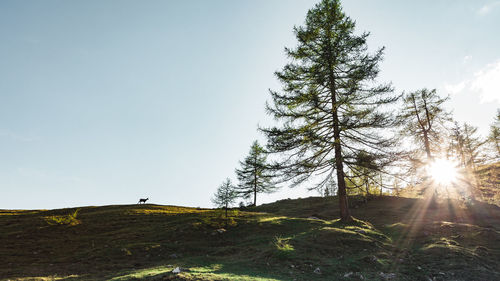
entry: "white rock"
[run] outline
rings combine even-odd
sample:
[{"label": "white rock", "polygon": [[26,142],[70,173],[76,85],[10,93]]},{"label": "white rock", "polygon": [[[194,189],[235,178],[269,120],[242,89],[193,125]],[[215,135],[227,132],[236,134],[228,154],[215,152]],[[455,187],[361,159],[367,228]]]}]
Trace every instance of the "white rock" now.
[{"label": "white rock", "polygon": [[381,272],[379,273],[380,277],[381,277],[386,280],[391,280],[395,278],[396,278],[396,274],[394,273],[385,273]]},{"label": "white rock", "polygon": [[176,268],[172,270],[172,273],[177,274],[181,272],[181,268],[180,267],[176,267]]},{"label": "white rock", "polygon": [[343,277],[346,278],[348,278],[354,274],[353,272],[347,272],[349,273],[345,273]]},{"label": "white rock", "polygon": [[321,271],[319,267],[317,267],[314,271],[315,274],[321,274]]}]

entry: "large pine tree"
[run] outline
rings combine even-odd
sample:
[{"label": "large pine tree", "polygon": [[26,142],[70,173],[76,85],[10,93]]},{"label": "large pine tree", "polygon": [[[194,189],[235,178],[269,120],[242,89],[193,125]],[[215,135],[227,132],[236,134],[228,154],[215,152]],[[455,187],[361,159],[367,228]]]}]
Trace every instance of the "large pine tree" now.
[{"label": "large pine tree", "polygon": [[255,140],[251,147],[249,154],[242,163],[240,160],[241,169],[236,169],[236,172],[239,183],[237,190],[240,196],[244,198],[249,198],[253,196],[253,205],[256,205],[257,193],[268,193],[273,192],[276,188],[272,183],[272,175],[266,161],[267,159],[267,154],[263,147]]},{"label": "large pine tree", "polygon": [[[344,169],[352,169],[354,165],[366,165],[366,168],[382,167],[390,161],[388,149],[393,143],[376,132],[393,124],[390,115],[379,110],[384,105],[397,101],[389,84],[377,85],[374,80],[379,72],[378,64],[382,59],[383,47],[372,54],[367,52],[367,33],[355,34],[355,22],[346,16],[338,0],[323,0],[308,12],[304,26],[293,28],[299,44],[293,49],[284,49],[291,60],[281,71],[275,73],[283,87],[281,92],[271,91],[272,103],[267,105],[267,110],[280,124],[275,127],[260,129],[268,136],[268,150],[281,156],[274,166],[283,182],[290,181],[293,187],[312,178],[320,181],[315,183],[315,187],[322,188],[336,172],[341,219],[346,221],[351,219],[348,207]],[[371,163],[364,163],[357,158],[361,151],[370,155]]]}]

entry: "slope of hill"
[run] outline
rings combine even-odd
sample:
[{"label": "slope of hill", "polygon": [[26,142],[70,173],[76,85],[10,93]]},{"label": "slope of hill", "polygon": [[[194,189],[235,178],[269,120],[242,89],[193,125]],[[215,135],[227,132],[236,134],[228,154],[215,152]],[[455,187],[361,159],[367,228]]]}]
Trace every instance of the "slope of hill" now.
[{"label": "slope of hill", "polygon": [[[91,207],[72,209],[19,211],[0,210],[0,280],[7,280],[500,280],[500,207],[479,203],[467,207],[450,199],[430,208],[425,200],[389,197],[376,198],[366,203],[353,199],[353,215],[359,219],[351,224],[342,224],[336,220],[336,197],[284,200],[243,211],[233,210],[227,225],[220,210],[151,205],[134,205]],[[180,266],[182,272],[175,274],[170,271]]]},{"label": "slope of hill", "polygon": [[494,164],[483,165],[478,168],[477,173],[480,183],[479,192],[483,200],[489,203],[494,204],[500,206],[500,163],[492,163]]}]

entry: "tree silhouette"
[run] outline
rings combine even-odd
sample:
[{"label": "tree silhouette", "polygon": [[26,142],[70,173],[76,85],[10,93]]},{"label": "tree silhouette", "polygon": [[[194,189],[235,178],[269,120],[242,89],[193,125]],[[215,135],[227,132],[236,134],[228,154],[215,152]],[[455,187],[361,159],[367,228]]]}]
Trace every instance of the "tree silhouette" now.
[{"label": "tree silhouette", "polygon": [[267,158],[267,155],[263,147],[255,140],[251,147],[249,154],[242,163],[240,160],[241,169],[236,169],[236,172],[239,183],[237,187],[237,191],[240,196],[247,199],[253,195],[253,204],[256,205],[257,193],[269,193],[275,191],[276,189],[272,182],[272,178],[273,176],[266,162]]},{"label": "tree silhouette", "polygon": [[285,52],[291,60],[281,71],[276,72],[276,76],[283,86],[282,92],[270,91],[273,105],[267,104],[267,112],[281,123],[275,127],[260,129],[267,135],[269,152],[281,155],[273,165],[282,182],[290,181],[294,187],[313,177],[321,180],[314,186],[321,189],[336,172],[341,220],[351,220],[348,207],[344,169],[355,164],[358,153],[364,151],[373,157],[379,168],[392,161],[389,149],[393,144],[391,140],[380,135],[376,132],[393,124],[390,114],[381,111],[382,105],[392,104],[398,97],[391,94],[393,88],[388,84],[377,85],[374,80],[379,72],[378,64],[382,60],[383,48],[379,49],[373,54],[367,52],[367,42],[368,33],[354,34],[355,22],[346,16],[338,0],[323,0],[308,12],[304,26],[293,28],[298,44],[294,49],[285,48]]},{"label": "tree silhouette", "polygon": [[228,207],[235,202],[238,196],[235,190],[235,188],[231,182],[231,181],[228,177],[218,188],[212,199],[213,204],[217,206],[217,207],[224,208],[225,210],[225,216],[227,220],[227,215]]}]

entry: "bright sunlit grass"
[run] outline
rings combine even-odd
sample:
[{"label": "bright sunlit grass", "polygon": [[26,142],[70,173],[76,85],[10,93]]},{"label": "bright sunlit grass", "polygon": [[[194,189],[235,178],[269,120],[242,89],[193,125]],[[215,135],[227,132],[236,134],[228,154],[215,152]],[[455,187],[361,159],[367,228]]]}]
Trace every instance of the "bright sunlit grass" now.
[{"label": "bright sunlit grass", "polygon": [[427,172],[436,183],[445,185],[454,182],[457,178],[457,170],[456,165],[454,162],[447,159],[438,158],[429,164],[427,168]]}]

